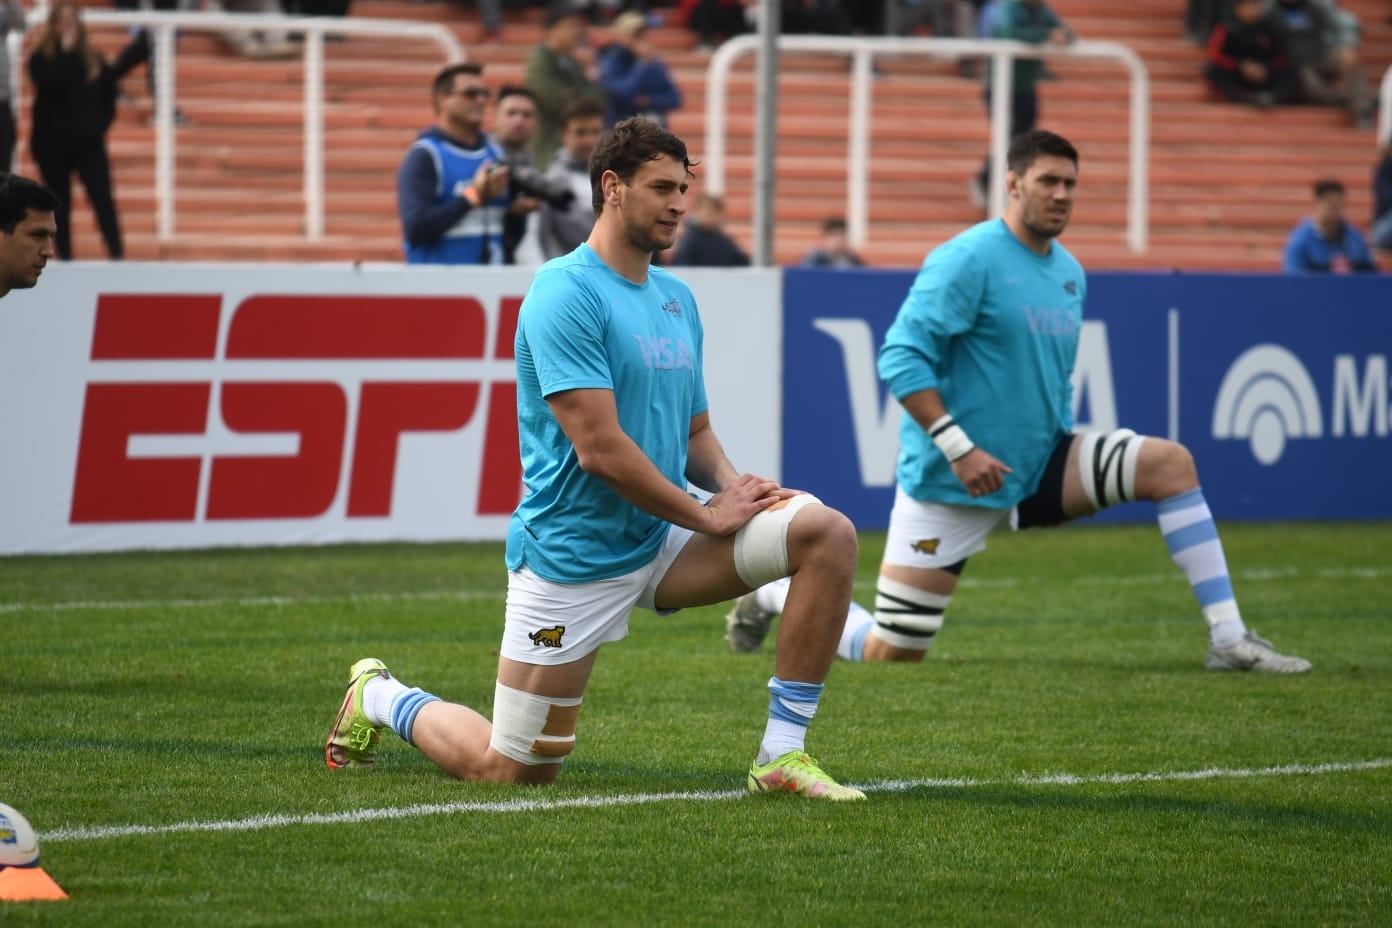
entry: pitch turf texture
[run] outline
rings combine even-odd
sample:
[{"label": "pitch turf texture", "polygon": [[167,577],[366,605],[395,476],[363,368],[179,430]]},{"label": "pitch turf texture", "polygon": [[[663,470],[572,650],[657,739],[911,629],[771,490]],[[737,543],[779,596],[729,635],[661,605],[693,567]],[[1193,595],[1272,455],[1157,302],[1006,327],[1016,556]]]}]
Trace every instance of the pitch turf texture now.
[{"label": "pitch turf texture", "polygon": [[[582,710],[578,749],[554,788],[526,789],[452,782],[389,733],[375,770],[328,772],[321,750],[353,660],[377,655],[408,683],[489,710],[505,583],[500,545],[370,546],[0,559],[1,798],[26,814],[40,833],[44,866],[72,896],[64,903],[0,903],[0,923],[7,925],[684,925],[1374,925],[1392,916],[1392,524],[1223,526],[1246,620],[1283,650],[1312,659],[1314,673],[1286,678],[1204,672],[1204,626],[1154,527],[1098,527],[1000,537],[970,567],[931,658],[921,666],[836,665],[808,746],[832,774],[867,790],[867,803],[833,804],[742,793],[765,717],[772,654],[731,656],[722,638],[724,606],[634,619],[631,637],[602,653]],[[864,535],[857,598],[869,602],[883,536]]]}]

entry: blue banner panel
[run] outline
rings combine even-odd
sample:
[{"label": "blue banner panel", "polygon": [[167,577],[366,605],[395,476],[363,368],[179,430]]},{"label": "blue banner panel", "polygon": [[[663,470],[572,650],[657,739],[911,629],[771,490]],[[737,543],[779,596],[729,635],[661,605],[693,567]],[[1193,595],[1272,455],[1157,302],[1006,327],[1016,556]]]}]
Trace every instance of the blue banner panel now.
[{"label": "blue banner panel", "polygon": [[[1074,378],[1076,416],[1079,429],[1130,429],[1183,442],[1195,456],[1207,497],[1217,517],[1234,520],[1392,518],[1392,414],[1389,410],[1389,357],[1392,353],[1392,279],[1377,277],[1303,277],[1231,275],[1099,274],[1089,276],[1089,297]],[[913,271],[788,269],[784,284],[783,483],[810,490],[848,514],[862,529],[884,528],[892,500],[900,409],[879,383],[874,356],[912,281]],[[1150,520],[1152,506],[1123,506],[1100,517],[1120,521]]]}]

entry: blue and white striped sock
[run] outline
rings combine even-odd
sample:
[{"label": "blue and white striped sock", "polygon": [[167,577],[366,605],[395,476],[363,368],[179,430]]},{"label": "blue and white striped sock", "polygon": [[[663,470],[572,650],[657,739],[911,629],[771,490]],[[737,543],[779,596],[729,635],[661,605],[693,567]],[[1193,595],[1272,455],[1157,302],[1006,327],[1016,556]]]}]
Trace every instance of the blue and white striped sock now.
[{"label": "blue and white striped sock", "polygon": [[806,730],[817,709],[824,684],[784,681],[775,676],[770,678],[768,686],[771,693],[768,722],[756,761],[760,765],[791,751],[803,751],[805,744]]},{"label": "blue and white striped sock", "polygon": [[1173,560],[1184,572],[1208,624],[1211,642],[1221,648],[1242,639],[1246,631],[1234,595],[1222,545],[1211,512],[1200,487],[1157,502],[1157,519],[1160,530]]},{"label": "blue and white striped sock", "polygon": [[404,741],[414,746],[412,731],[415,720],[421,708],[434,701],[440,701],[438,697],[423,691],[416,686],[396,694],[391,702],[389,725]]}]

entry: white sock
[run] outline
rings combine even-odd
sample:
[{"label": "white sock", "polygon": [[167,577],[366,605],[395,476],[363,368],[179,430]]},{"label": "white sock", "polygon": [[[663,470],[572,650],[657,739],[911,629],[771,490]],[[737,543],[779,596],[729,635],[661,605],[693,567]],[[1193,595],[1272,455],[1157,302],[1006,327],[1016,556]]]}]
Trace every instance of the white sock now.
[{"label": "white sock", "polygon": [[373,724],[390,727],[391,722],[391,708],[394,698],[409,688],[393,677],[381,675],[375,675],[364,684],[363,695],[363,712]]},{"label": "white sock", "polygon": [[837,656],[845,660],[862,661],[865,642],[875,626],[875,618],[870,612],[856,603],[852,602],[837,649]]},{"label": "white sock", "polygon": [[765,731],[756,760],[756,764],[764,764],[791,751],[802,751],[805,747],[806,725],[770,718],[767,723]]}]

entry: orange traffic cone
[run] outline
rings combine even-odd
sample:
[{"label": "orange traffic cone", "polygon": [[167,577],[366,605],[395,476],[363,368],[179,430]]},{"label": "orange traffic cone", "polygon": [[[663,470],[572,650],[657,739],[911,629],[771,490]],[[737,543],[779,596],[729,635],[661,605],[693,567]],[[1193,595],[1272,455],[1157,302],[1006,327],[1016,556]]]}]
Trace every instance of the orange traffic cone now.
[{"label": "orange traffic cone", "polygon": [[0,901],[28,901],[37,900],[60,901],[69,899],[65,891],[40,867],[0,867]]}]

